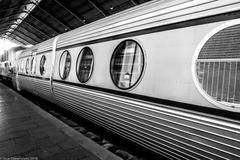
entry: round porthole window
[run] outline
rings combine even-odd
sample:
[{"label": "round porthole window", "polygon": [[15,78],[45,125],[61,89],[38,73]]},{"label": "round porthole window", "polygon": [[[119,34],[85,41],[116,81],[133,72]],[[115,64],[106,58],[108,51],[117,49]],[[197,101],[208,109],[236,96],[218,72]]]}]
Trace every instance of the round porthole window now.
[{"label": "round porthole window", "polygon": [[92,73],[94,61],[93,59],[94,57],[93,58],[93,53],[91,49],[88,47],[84,47],[86,48],[83,48],[80,52],[78,56],[76,70],[77,77],[80,82],[82,83],[86,83],[90,78]]},{"label": "round porthole window", "polygon": [[240,107],[240,21],[232,21],[220,26],[215,29],[205,37],[197,48],[193,62],[193,76],[197,87],[202,94],[206,98],[211,102],[220,107],[226,109],[232,109]]},{"label": "round porthole window", "polygon": [[113,83],[119,88],[122,89],[129,89],[136,85],[140,78],[143,72],[144,64],[144,54],[142,49],[138,43],[136,41],[132,40],[126,40],[122,42],[115,49],[111,59],[110,68],[110,72]]},{"label": "round porthole window", "polygon": [[30,73],[29,72],[30,67],[29,69],[30,66],[30,62],[29,58],[27,58],[26,62],[25,71],[26,69],[26,74]]},{"label": "round porthole window", "polygon": [[46,58],[44,54],[41,58],[40,63],[40,74],[43,75],[45,74],[46,70]]},{"label": "round porthole window", "polygon": [[34,57],[33,57],[31,61],[31,73],[34,74],[35,74],[36,70],[36,61]]},{"label": "round porthole window", "polygon": [[24,66],[25,62],[22,58],[21,63],[21,71],[23,74],[24,70]]},{"label": "round porthole window", "polygon": [[71,66],[71,56],[69,52],[70,51],[65,50],[62,54],[60,59],[59,66],[59,74],[61,79],[63,80],[67,78],[70,72]]}]

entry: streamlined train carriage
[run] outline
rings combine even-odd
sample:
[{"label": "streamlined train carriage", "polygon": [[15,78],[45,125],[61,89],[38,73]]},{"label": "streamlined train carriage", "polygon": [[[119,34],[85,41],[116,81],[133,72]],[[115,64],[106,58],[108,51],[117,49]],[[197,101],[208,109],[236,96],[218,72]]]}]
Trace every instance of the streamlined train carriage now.
[{"label": "streamlined train carriage", "polygon": [[240,0],[154,0],[147,3],[97,21],[51,39],[25,50],[18,59],[18,69],[16,75],[16,82],[18,90],[26,90],[61,106],[147,149],[171,159],[240,159],[240,36]]},{"label": "streamlined train carriage", "polygon": [[16,46],[6,51],[2,54],[0,56],[0,79],[1,79],[12,82],[11,81],[13,80],[11,79],[15,77],[16,72],[17,60],[20,53],[26,48],[22,46]]}]

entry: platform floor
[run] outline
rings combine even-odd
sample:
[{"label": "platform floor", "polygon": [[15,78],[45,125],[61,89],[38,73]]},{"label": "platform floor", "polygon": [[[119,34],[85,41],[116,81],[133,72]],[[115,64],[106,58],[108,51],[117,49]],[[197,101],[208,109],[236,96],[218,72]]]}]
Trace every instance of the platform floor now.
[{"label": "platform floor", "polygon": [[62,122],[40,108],[0,82],[0,159],[9,158],[9,157],[20,158],[35,160],[45,159],[48,160],[60,160],[64,159],[71,160],[119,160],[121,159],[91,140],[81,134]]}]

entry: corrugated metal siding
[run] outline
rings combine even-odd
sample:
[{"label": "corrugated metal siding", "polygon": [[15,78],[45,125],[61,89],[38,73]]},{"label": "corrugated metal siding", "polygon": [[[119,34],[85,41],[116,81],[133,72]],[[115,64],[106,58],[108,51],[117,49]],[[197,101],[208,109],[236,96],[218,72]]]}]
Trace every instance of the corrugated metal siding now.
[{"label": "corrugated metal siding", "polygon": [[166,106],[162,106],[141,102],[137,102],[131,99],[124,98],[104,93],[69,86],[54,82],[54,93],[59,104],[76,113],[128,139],[158,153],[170,158],[183,159],[240,159],[240,123],[224,119],[205,116],[204,115],[190,114],[186,112],[170,109]]},{"label": "corrugated metal siding", "polygon": [[49,80],[45,80],[36,78],[28,77],[19,75],[19,85],[22,90],[26,90],[27,91],[38,95],[39,96],[52,102],[55,102],[53,97],[52,92],[50,88],[50,82]]},{"label": "corrugated metal siding", "polygon": [[222,0],[217,1],[215,0],[196,0],[192,1],[188,0],[181,0],[179,1],[171,1],[167,3],[163,3],[162,1],[152,1],[128,10],[92,23],[79,28],[64,34],[61,36],[58,42],[58,48],[70,45],[107,37],[122,34],[144,29],[154,27],[170,24],[203,17],[213,15],[219,14],[232,11],[240,10],[240,2],[237,0],[226,1]]},{"label": "corrugated metal siding", "polygon": [[36,93],[37,91],[38,96],[39,96],[52,102],[54,102],[54,97],[53,99],[52,93],[50,87],[50,81],[48,80],[38,79],[34,79],[33,83]]},{"label": "corrugated metal siding", "polygon": [[36,45],[37,50],[38,48],[37,52],[40,53],[45,51],[52,50],[53,44],[53,42],[55,38],[52,38],[48,40],[43,42]]}]

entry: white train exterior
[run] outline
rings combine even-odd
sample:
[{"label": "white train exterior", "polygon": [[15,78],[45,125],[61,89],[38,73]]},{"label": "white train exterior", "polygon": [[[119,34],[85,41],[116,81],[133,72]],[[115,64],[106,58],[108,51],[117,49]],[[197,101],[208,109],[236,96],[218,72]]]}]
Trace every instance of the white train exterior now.
[{"label": "white train exterior", "polygon": [[158,1],[154,0],[144,4],[92,23],[71,31],[27,49],[20,55],[16,77],[17,88],[31,92],[51,101],[129,140],[170,159],[240,159],[240,109],[238,97],[239,90],[238,83],[238,69],[240,49],[240,0],[169,0]]},{"label": "white train exterior", "polygon": [[26,48],[22,46],[17,46],[3,52],[0,56],[0,78],[6,80],[12,81],[12,79],[16,73],[17,60],[20,53]]}]

